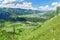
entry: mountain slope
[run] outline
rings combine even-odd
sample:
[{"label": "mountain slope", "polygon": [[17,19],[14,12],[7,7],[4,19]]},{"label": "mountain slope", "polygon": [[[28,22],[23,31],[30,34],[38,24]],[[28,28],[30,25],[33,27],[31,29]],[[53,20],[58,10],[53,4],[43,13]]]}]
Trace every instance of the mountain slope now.
[{"label": "mountain slope", "polygon": [[58,15],[53,18],[44,23],[44,25],[43,25],[39,28],[33,32],[31,33],[32,34],[22,39],[23,40],[60,40],[60,30],[59,32],[60,28],[60,15]]},{"label": "mountain slope", "polygon": [[[23,15],[32,14],[30,15],[35,14],[42,13],[44,11],[34,10],[30,10],[32,9],[27,10],[27,9],[15,8],[0,8],[0,18],[1,20],[0,21],[4,20],[5,21],[19,21],[20,18],[17,17]],[[13,17],[14,17],[14,18],[13,19]]]},{"label": "mountain slope", "polygon": [[13,14],[11,13],[18,15],[28,14],[32,14],[35,13],[35,14],[43,12],[43,11],[34,10],[28,9],[30,10],[18,8],[0,8],[0,13],[6,13]]}]

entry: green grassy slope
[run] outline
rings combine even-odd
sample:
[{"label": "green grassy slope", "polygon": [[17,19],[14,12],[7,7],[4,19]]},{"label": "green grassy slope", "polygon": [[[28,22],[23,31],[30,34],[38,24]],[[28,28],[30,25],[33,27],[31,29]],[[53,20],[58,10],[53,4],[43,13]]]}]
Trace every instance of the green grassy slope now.
[{"label": "green grassy slope", "polygon": [[44,25],[43,25],[39,28],[30,34],[29,36],[25,36],[25,37],[21,39],[23,40],[60,40],[60,15],[58,15],[53,18],[44,23]]},{"label": "green grassy slope", "polygon": [[18,40],[19,39],[20,40],[21,37],[22,39],[22,37],[30,34],[37,26],[35,26],[31,24],[27,24],[20,22],[12,22],[6,21],[8,22],[4,22],[2,25],[0,24],[1,29],[0,27],[0,40],[12,40],[13,36],[12,37],[13,33],[13,27],[15,27],[15,38]]}]

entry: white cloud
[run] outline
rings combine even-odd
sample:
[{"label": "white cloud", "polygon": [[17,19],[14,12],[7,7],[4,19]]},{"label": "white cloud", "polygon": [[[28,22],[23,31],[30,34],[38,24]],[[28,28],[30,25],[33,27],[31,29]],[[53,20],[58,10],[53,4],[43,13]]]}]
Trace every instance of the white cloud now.
[{"label": "white cloud", "polygon": [[59,6],[60,6],[60,2],[54,2],[50,5],[52,5],[55,10],[56,10],[56,7]]},{"label": "white cloud", "polygon": [[39,9],[42,10],[49,10],[49,6],[47,5],[43,6],[40,6]]},{"label": "white cloud", "polygon": [[5,7],[10,8],[14,8],[16,6],[13,4],[1,4],[0,7],[1,8]]},{"label": "white cloud", "polygon": [[43,6],[40,6],[39,9],[42,10],[54,10],[54,8],[47,5]]},{"label": "white cloud", "polygon": [[38,8],[41,10],[56,10],[56,7],[59,6],[60,6],[60,2],[53,2],[50,7],[49,5],[41,6]]},{"label": "white cloud", "polygon": [[18,4],[15,6],[22,8],[27,8],[27,9],[32,7],[32,3],[28,2],[23,2],[23,4]]},{"label": "white cloud", "polygon": [[60,2],[54,2],[50,5],[55,6],[60,6]]},{"label": "white cloud", "polygon": [[18,1],[20,2],[24,0],[3,0],[2,4],[9,3],[10,3]]},{"label": "white cloud", "polygon": [[34,10],[38,9],[33,7],[31,2],[23,2],[23,4],[17,4],[16,7],[26,9],[30,9]]},{"label": "white cloud", "polygon": [[5,0],[1,3],[8,3],[16,1],[17,0]]},{"label": "white cloud", "polygon": [[[36,10],[38,9],[33,7],[31,2],[23,2],[24,0],[3,0],[1,4],[0,5],[1,8],[5,7],[8,8],[17,8],[28,9]],[[16,3],[18,4],[12,3],[15,2],[22,2],[22,3],[23,4]]]},{"label": "white cloud", "polygon": [[31,2],[24,2],[21,4],[15,4],[17,5],[13,4],[1,4],[0,7],[4,7],[11,8],[17,8],[28,9],[36,10],[38,9],[33,7]]},{"label": "white cloud", "polygon": [[[26,9],[39,10],[55,10],[57,6],[60,6],[60,2],[55,2],[51,3],[51,6],[47,5],[38,7],[37,8],[33,7],[31,2],[23,2],[25,0],[6,0],[2,1],[2,3],[0,5],[0,7],[4,7],[11,8],[19,8]],[[15,2],[21,2],[23,3],[21,4],[17,3],[17,4],[12,3]]]}]

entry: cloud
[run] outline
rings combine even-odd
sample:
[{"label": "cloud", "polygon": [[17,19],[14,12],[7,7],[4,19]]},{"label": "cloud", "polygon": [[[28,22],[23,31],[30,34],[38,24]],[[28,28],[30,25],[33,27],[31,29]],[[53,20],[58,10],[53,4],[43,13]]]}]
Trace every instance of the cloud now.
[{"label": "cloud", "polygon": [[55,6],[60,6],[60,2],[54,2],[50,5]]},{"label": "cloud", "polygon": [[3,0],[2,4],[5,4],[15,2],[22,2],[24,0]]},{"label": "cloud", "polygon": [[54,2],[50,5],[52,5],[55,10],[56,10],[56,7],[59,6],[60,6],[60,2]]},{"label": "cloud", "polygon": [[[36,7],[37,8],[33,7],[32,2],[24,2],[24,0],[3,0],[2,2],[1,0],[0,7],[1,8],[5,7],[8,8],[19,8],[26,9],[39,10],[56,10],[56,7],[59,6],[60,6],[60,2],[55,2],[51,3],[51,6],[48,5]],[[22,4],[19,4],[18,2],[22,2]],[[14,3],[16,3],[17,1],[17,4]]]},{"label": "cloud", "polygon": [[[0,3],[0,8],[4,8],[2,7],[9,8],[17,8],[28,9],[36,10],[38,9],[33,7],[31,2],[24,2],[24,0],[3,0],[1,4]],[[22,2],[22,4],[20,4],[17,2]],[[15,5],[16,2],[18,3],[16,4]]]},{"label": "cloud", "polygon": [[26,9],[30,9],[34,10],[38,9],[33,7],[31,2],[23,2],[23,4],[17,4],[16,7]]},{"label": "cloud", "polygon": [[43,6],[40,6],[39,9],[42,10],[55,10],[55,8],[51,6],[51,7],[47,5]]},{"label": "cloud", "polygon": [[24,8],[28,9],[32,7],[32,3],[30,2],[23,2],[23,4],[17,4],[16,7]]},{"label": "cloud", "polygon": [[50,9],[48,5],[44,5],[46,6],[40,6],[39,9],[42,10],[49,10]]},{"label": "cloud", "polygon": [[1,4],[0,7],[1,8],[5,7],[8,8],[14,8],[16,6],[13,4]]},{"label": "cloud", "polygon": [[60,2],[55,2],[51,3],[51,6],[48,5],[42,6],[39,7],[40,10],[56,10],[56,7],[59,6],[60,6]]},{"label": "cloud", "polygon": [[[28,9],[36,10],[38,9],[33,7],[31,2],[23,2],[22,4],[16,3],[18,4],[11,3],[13,4],[6,4],[2,3],[0,6],[1,7],[12,8],[17,8]],[[6,1],[6,3],[7,3],[7,2]]]}]

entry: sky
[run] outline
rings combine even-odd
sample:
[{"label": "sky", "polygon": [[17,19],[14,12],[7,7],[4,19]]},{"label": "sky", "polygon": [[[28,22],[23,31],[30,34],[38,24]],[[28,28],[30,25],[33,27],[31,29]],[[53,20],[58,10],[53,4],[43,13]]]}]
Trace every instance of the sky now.
[{"label": "sky", "polygon": [[0,0],[0,8],[6,7],[7,8],[19,8],[26,9],[39,10],[56,10],[56,7],[59,6],[60,6],[60,0]]}]

